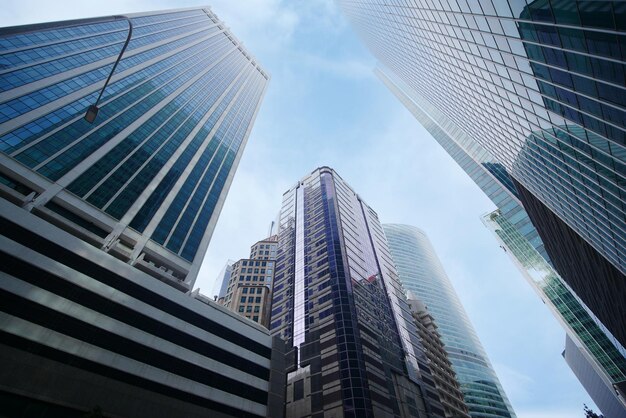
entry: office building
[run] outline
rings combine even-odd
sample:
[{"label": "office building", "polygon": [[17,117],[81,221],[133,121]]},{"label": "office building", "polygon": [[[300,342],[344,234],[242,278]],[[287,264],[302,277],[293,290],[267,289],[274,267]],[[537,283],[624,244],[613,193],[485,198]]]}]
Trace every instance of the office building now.
[{"label": "office building", "polygon": [[425,354],[429,361],[429,366],[444,409],[446,418],[470,418],[468,410],[455,373],[450,362],[444,345],[442,341],[433,317],[429,312],[425,304],[421,300],[414,298],[409,291],[408,302],[415,321],[417,326],[419,336],[425,349]]},{"label": "office building", "polygon": [[[210,10],[198,8],[61,22],[0,29],[0,381],[0,402],[3,415],[26,417],[142,416],[159,417],[249,417],[284,416],[284,344],[262,327],[235,315],[197,292],[189,293],[263,94],[268,77]],[[95,111],[93,106],[109,74],[113,74]],[[115,63],[128,38],[129,42],[115,70]]]},{"label": "office building", "polygon": [[271,290],[274,274],[274,268],[278,243],[277,236],[272,236],[254,244],[251,249],[249,258],[239,260],[232,264],[230,276],[224,276],[225,290],[224,296],[218,300],[221,304],[231,310],[268,328],[270,316]]},{"label": "office building", "polygon": [[[514,181],[503,166],[487,151],[417,93],[397,78],[393,78],[378,68],[376,74],[390,90],[428,131],[433,137],[483,191],[499,209],[488,217],[490,220],[497,219],[498,224],[506,222],[508,233],[501,239],[506,239],[509,244],[501,244],[508,248],[509,255],[526,266],[520,269],[526,278],[533,278],[529,282],[548,305],[557,319],[568,333],[578,333],[583,340],[589,356],[599,359],[601,366],[600,370],[605,370],[605,378],[617,384],[623,380],[624,350],[619,343],[571,290],[554,269],[540,237],[520,202]],[[524,250],[515,252],[511,248]]]},{"label": "office building", "polygon": [[[226,195],[244,148],[269,78],[255,60],[209,9],[197,8],[14,27],[0,29],[1,62],[0,121],[0,181],[4,196],[23,208],[162,281],[185,291],[192,288]],[[92,124],[83,118],[89,106],[95,104],[109,74],[111,78],[98,103],[99,111]]]},{"label": "office building", "polygon": [[626,295],[626,156],[625,73],[623,45],[625,39],[626,3],[606,1],[529,0],[487,1],[449,0],[438,2],[400,0],[391,4],[375,0],[339,0],[340,4],[387,74],[401,80],[481,146],[510,174],[521,201],[541,238],[551,261],[563,279],[621,343],[626,346],[626,325],[623,320]]},{"label": "office building", "polygon": [[294,347],[292,368],[288,370],[286,400],[286,416],[309,417],[328,416],[347,417],[445,417],[444,412],[410,311],[396,272],[378,216],[335,171],[322,166],[306,176],[284,194],[279,224],[277,261],[272,296],[271,332],[285,340],[288,347]]},{"label": "office building", "polygon": [[424,303],[435,320],[450,361],[457,376],[467,406],[472,417],[516,417],[506,395],[466,313],[430,242],[424,232],[413,226],[396,224],[384,224],[383,228],[389,244],[390,251],[398,271],[399,278],[404,288]]},{"label": "office building", "polygon": [[215,280],[214,291],[214,300],[218,302],[221,305],[223,305],[231,274],[232,274],[232,268],[234,261],[229,259],[220,272]]},{"label": "office building", "polygon": [[279,396],[284,387],[284,358],[280,340],[274,341],[267,330],[198,295],[187,295],[68,233],[27,211],[20,209],[0,198],[0,396],[3,414],[25,417],[45,416],[82,417],[88,411],[100,406],[104,416],[197,417],[249,417],[282,416],[283,400]]},{"label": "office building", "polygon": [[[566,330],[568,344],[566,349],[582,353],[576,356],[590,363],[589,370],[595,374],[598,381],[606,382],[610,390],[599,391],[595,390],[581,378],[587,374],[579,374],[572,361],[568,363],[603,414],[608,417],[617,416],[617,405],[621,405],[621,414],[626,416],[626,351],[614,341],[609,338],[601,326],[576,295],[554,270],[552,266],[537,252],[508,219],[497,210],[483,217],[483,223],[496,235],[501,246],[512,259],[527,280]],[[613,401],[602,400],[612,396]]]},{"label": "office building", "polygon": [[568,335],[566,338],[565,348],[562,354],[565,360],[592,398],[601,411],[603,416],[607,418],[622,418],[626,417],[626,411],[623,403],[626,386],[617,387],[611,382],[604,379],[604,373],[597,369],[597,363],[591,358],[587,356],[587,351],[583,349]]}]

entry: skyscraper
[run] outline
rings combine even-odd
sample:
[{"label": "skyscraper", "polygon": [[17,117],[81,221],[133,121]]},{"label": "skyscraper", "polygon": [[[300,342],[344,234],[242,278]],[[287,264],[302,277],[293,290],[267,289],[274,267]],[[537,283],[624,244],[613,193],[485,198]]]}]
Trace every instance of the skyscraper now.
[{"label": "skyscraper", "polygon": [[587,351],[583,349],[568,335],[566,337],[565,348],[562,354],[565,360],[583,385],[601,411],[604,417],[622,417],[626,416],[623,400],[624,392],[624,387],[621,388],[621,400],[616,393],[616,388],[613,382],[605,380],[605,374],[597,369],[597,363],[587,355]]},{"label": "skyscraper", "polygon": [[425,304],[436,322],[451,363],[459,381],[471,417],[515,417],[512,407],[466,314],[427,236],[420,230],[414,226],[395,224],[384,224],[383,228],[389,244],[390,251],[398,271],[398,275],[403,286]]},{"label": "skyscraper", "polygon": [[452,0],[437,2],[399,0],[393,4],[374,0],[339,0],[342,6],[371,50],[381,62],[384,71],[401,80],[494,157],[511,176],[519,197],[538,231],[549,257],[561,276],[622,344],[626,345],[625,305],[626,295],[626,158],[625,73],[623,45],[625,37],[626,3],[613,1],[519,0],[500,1]]},{"label": "skyscraper", "polygon": [[[209,9],[198,8],[32,25],[1,29],[0,144],[1,181],[11,199],[28,211],[53,223],[108,253],[182,290],[191,289],[265,91],[268,77],[255,60]],[[109,74],[112,78],[102,93],[97,116],[91,124],[84,119],[86,108],[95,103]]]},{"label": "skyscraper", "polygon": [[431,105],[421,96],[397,78],[393,79],[378,68],[377,75],[444,149],[485,193],[499,209],[488,217],[491,231],[495,229],[492,225],[496,223],[507,227],[497,225],[499,238],[504,241],[502,244],[517,263],[525,277],[530,278],[529,282],[547,304],[567,333],[580,342],[581,350],[587,350],[586,357],[593,358],[598,362],[595,369],[604,375],[603,380],[618,384],[623,381],[625,358],[626,353],[619,343],[571,290],[555,270],[538,233],[520,202],[514,183],[506,169],[479,144],[461,130],[448,118]]},{"label": "skyscraper", "polygon": [[468,410],[463,397],[458,380],[450,362],[448,356],[445,346],[437,329],[438,328],[432,316],[424,303],[420,300],[414,298],[409,292],[408,299],[409,305],[417,326],[419,336],[424,346],[426,356],[429,360],[429,364],[437,390],[438,390],[446,418],[469,418]]},{"label": "skyscraper", "polygon": [[306,176],[284,194],[279,224],[279,238],[270,329],[274,335],[282,337],[295,351],[293,368],[288,375],[286,415],[299,417],[316,416],[357,417],[391,416],[408,417],[443,417],[444,413],[411,314],[388,249],[386,239],[376,213],[331,168],[321,167]]},{"label": "skyscraper", "polygon": [[[250,417],[283,416],[284,372],[283,345],[264,328],[242,318],[196,292],[189,293],[267,83],[267,75],[210,10],[197,8],[33,25],[0,29],[0,402],[3,415],[29,417],[41,416],[84,417],[88,412],[105,416],[196,417]],[[99,111],[93,109],[102,90]]]},{"label": "skyscraper", "polygon": [[233,311],[264,326],[269,329],[271,296],[270,292],[275,270],[275,264],[278,241],[275,235],[254,244],[251,248],[250,257],[246,259],[241,259],[231,265],[231,273],[223,276],[224,284],[224,295],[218,302]]},{"label": "skyscraper", "polygon": [[[597,375],[596,381],[604,382],[604,391],[590,390],[593,386],[582,380],[580,381],[606,417],[626,415],[626,350],[610,338],[580,300],[548,263],[510,221],[502,215],[499,209],[483,217],[483,222],[497,237],[501,245],[513,260],[524,276],[564,328],[567,334],[568,347],[566,351],[582,352],[579,357],[590,363],[587,373],[580,374],[577,370],[573,370],[579,379],[592,373]],[[568,365],[573,368],[576,363],[568,361]],[[608,398],[613,398],[607,402],[602,400]]]}]

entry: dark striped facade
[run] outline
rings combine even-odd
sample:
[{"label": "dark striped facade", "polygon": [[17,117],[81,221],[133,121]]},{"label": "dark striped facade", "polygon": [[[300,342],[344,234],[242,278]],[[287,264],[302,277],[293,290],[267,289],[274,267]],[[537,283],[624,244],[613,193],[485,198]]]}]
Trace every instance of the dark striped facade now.
[{"label": "dark striped facade", "polygon": [[[111,256],[103,256],[100,251],[27,212],[19,210],[0,198],[0,398],[9,416],[31,417],[35,404],[55,417],[78,417],[96,407],[101,407],[106,416],[196,417],[261,417],[269,415],[267,405],[281,390],[275,387],[269,397],[272,360],[272,339],[266,330],[213,303],[182,293]],[[282,402],[272,402],[278,408],[272,416],[280,416]],[[273,381],[281,382],[280,373]]]}]

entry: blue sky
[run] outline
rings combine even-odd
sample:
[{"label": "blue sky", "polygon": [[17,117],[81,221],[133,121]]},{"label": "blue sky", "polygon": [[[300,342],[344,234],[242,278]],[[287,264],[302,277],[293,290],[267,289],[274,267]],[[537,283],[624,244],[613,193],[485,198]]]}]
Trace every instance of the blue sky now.
[{"label": "blue sky", "polygon": [[[381,221],[413,224],[426,231],[439,255],[517,413],[520,418],[570,418],[583,416],[583,403],[594,405],[561,356],[565,339],[563,330],[479,220],[481,215],[494,209],[493,205],[466,175],[373,75],[374,59],[360,43],[332,0],[208,0],[214,11],[257,58],[272,77],[269,87],[212,239],[197,285],[207,294],[212,294],[215,278],[227,259],[236,259],[248,256],[250,245],[266,236],[269,225],[279,210],[283,192],[304,175],[321,165],[332,166],[378,213]],[[108,0],[104,2],[25,0],[4,0],[0,26],[201,5],[207,2],[152,0]]]}]

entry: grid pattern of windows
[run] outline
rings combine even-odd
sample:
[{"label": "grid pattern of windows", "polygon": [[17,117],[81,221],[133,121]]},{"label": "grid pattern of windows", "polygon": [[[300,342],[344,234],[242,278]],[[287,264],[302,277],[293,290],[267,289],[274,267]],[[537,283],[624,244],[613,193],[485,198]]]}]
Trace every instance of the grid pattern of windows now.
[{"label": "grid pattern of windows", "polygon": [[537,252],[521,234],[513,224],[497,210],[483,217],[485,224],[500,240],[506,247],[509,253],[517,262],[533,286],[539,290],[546,297],[550,307],[565,326],[569,335],[579,341],[608,377],[614,384],[626,382],[626,353],[620,352],[589,314],[580,300],[569,288],[552,268]]},{"label": "grid pattern of windows", "polygon": [[438,417],[444,414],[406,299],[403,294],[378,216],[331,168],[323,167],[313,172],[284,194],[279,224],[279,235],[270,330],[297,348],[297,367],[287,380],[306,374],[305,393],[287,401],[287,413],[297,415],[304,407],[313,416],[328,413],[339,404],[344,417],[397,416],[425,416],[424,404],[428,408],[429,416]]},{"label": "grid pattern of windows", "polygon": [[514,412],[468,317],[427,236],[419,229],[409,225],[383,224],[390,250],[398,270],[399,277],[405,289],[425,303],[436,322],[450,360],[456,373],[471,417],[515,417]]},{"label": "grid pattern of windows", "polygon": [[275,260],[278,241],[276,235],[255,243],[251,248],[249,259],[242,259],[232,264],[230,274],[224,277],[224,294],[218,302],[230,309],[264,326],[269,329],[271,295],[270,290],[273,281],[275,268]]},{"label": "grid pattern of windows", "polygon": [[[242,152],[269,77],[209,9],[198,8],[84,20],[62,24],[42,24],[34,29],[8,28],[0,32],[0,152],[50,180],[34,196],[29,208],[41,207],[65,188],[73,194],[63,206],[70,211],[73,219],[94,207],[100,210],[113,232],[97,244],[108,251],[123,234],[144,234],[137,249],[133,247],[136,238],[124,241],[127,248],[121,248],[131,262],[138,259],[148,239],[178,256],[177,266],[200,262],[203,256],[198,250],[206,247],[210,226],[214,224]],[[130,32],[132,21],[132,34],[129,43],[99,103],[99,114],[92,125],[82,118],[88,106],[94,103]],[[159,269],[152,258],[148,270]]]},{"label": "grid pattern of windows", "polygon": [[618,383],[624,380],[623,368],[626,363],[623,350],[615,338],[603,331],[603,327],[597,318],[589,313],[584,305],[567,286],[553,269],[543,243],[526,212],[518,202],[518,193],[506,170],[477,143],[468,136],[449,119],[413,90],[391,75],[378,70],[379,77],[417,119],[494,203],[500,209],[484,218],[489,228],[496,231],[505,246],[509,249],[508,253],[517,260],[517,265],[522,267],[522,271],[539,293],[544,295],[557,319],[563,324],[567,332],[581,342],[582,346],[598,363],[609,381]]},{"label": "grid pattern of windows", "polygon": [[626,42],[626,3],[613,1],[529,0],[452,0],[433,2],[427,0],[383,2],[375,0],[341,0],[340,3],[370,48],[383,64],[487,150],[521,183],[617,267],[626,273],[626,123],[624,46]]}]

